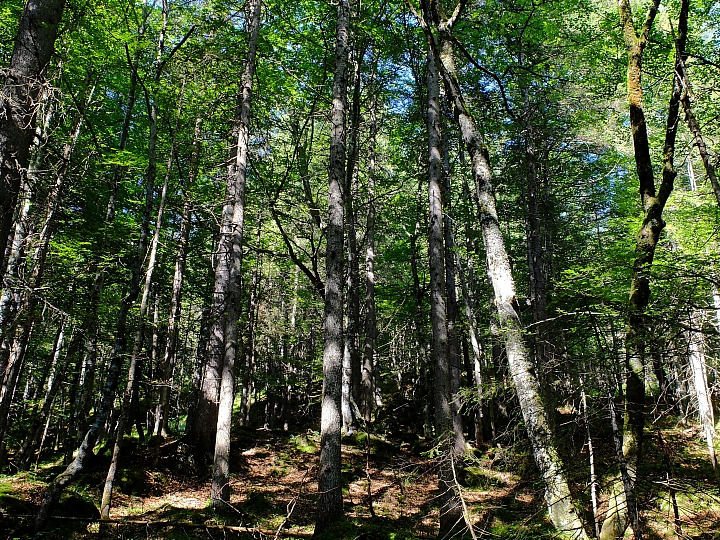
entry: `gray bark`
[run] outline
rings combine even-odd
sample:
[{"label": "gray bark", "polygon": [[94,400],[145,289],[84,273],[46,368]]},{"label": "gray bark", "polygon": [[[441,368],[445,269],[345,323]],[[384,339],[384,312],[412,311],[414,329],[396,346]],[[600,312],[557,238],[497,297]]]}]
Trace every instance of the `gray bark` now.
[{"label": "gray bark", "polygon": [[44,86],[47,69],[53,51],[58,29],[65,5],[65,0],[27,0],[21,19],[9,67],[0,96],[0,249],[0,275],[4,274],[5,265],[4,256],[6,242],[12,228],[13,216],[20,189],[23,171],[28,165],[29,153],[33,138],[38,99]]},{"label": "gray bark", "polygon": [[376,161],[375,151],[376,139],[376,115],[377,101],[373,92],[372,102],[370,108],[370,139],[368,171],[367,181],[368,203],[366,229],[366,243],[365,266],[366,280],[365,315],[365,336],[362,367],[362,391],[361,410],[365,422],[370,422],[375,404],[374,362],[377,339],[375,293],[375,187]]},{"label": "gray bark", "polygon": [[49,418],[51,408],[64,378],[58,376],[58,371],[65,366],[60,364],[63,351],[64,338],[67,319],[63,318],[60,325],[53,349],[50,370],[45,393],[28,430],[31,435],[25,440],[17,454],[16,465],[19,470],[29,470],[32,459],[39,446],[44,431],[43,426]]},{"label": "gray bark", "polygon": [[687,334],[689,363],[693,374],[693,384],[698,407],[698,411],[706,440],[709,456],[713,467],[717,472],[718,466],[717,459],[714,448],[715,432],[715,422],[710,391],[708,385],[705,355],[705,341],[702,332],[702,317],[700,313],[696,312],[691,315],[689,322],[690,329]]},{"label": "gray bark", "polygon": [[501,333],[504,337],[509,369],[512,377],[537,464],[546,486],[545,497],[550,518],[557,529],[574,538],[588,538],[578,513],[573,504],[562,462],[554,445],[547,414],[542,405],[539,384],[533,371],[523,339],[521,322],[518,313],[514,280],[499,224],[488,153],[472,117],[468,111],[458,83],[454,62],[451,31],[465,4],[461,2],[450,19],[441,20],[437,4],[424,2],[422,22],[432,53],[437,59],[448,96],[453,104],[455,119],[470,157],[480,226],[485,247],[488,276],[494,291]]},{"label": "gray bark", "polygon": [[462,418],[462,402],[460,394],[460,390],[462,379],[462,366],[459,334],[457,324],[459,315],[456,272],[455,257],[456,252],[452,224],[452,194],[451,173],[449,163],[449,154],[447,137],[441,137],[442,142],[443,176],[442,192],[444,245],[446,294],[446,316],[448,344],[448,359],[450,371],[450,393],[453,427],[453,439],[454,451],[458,456],[465,452],[465,442]]},{"label": "gray bark", "polygon": [[326,259],[326,278],[323,328],[324,334],[323,367],[323,383],[321,413],[321,442],[318,478],[318,499],[315,533],[321,532],[333,522],[342,517],[343,507],[341,477],[341,401],[343,342],[344,203],[343,186],[345,180],[346,142],[346,101],[350,6],[348,0],[338,0],[334,78],[332,98],[329,184]]},{"label": "gray bark", "polygon": [[235,375],[235,364],[238,348],[238,322],[241,308],[240,293],[242,262],[242,247],[244,227],[246,177],[249,147],[252,87],[256,64],[256,57],[262,4],[260,0],[251,0],[248,6],[250,13],[249,25],[247,31],[249,35],[248,56],[241,80],[240,99],[236,130],[236,144],[233,157],[234,161],[230,166],[228,172],[228,186],[235,185],[235,195],[229,244],[228,281],[226,285],[226,310],[224,334],[224,354],[219,397],[214,454],[214,462],[210,497],[212,506],[218,506],[230,500],[229,478],[230,472],[230,434],[234,397]]},{"label": "gray bark", "polygon": [[[172,376],[174,368],[182,304],[182,292],[189,236],[191,227],[192,208],[189,190],[195,182],[202,142],[201,135],[202,119],[197,117],[195,125],[193,151],[191,155],[189,175],[183,189],[183,210],[181,216],[180,227],[173,279],[167,334],[164,354],[161,366],[162,374],[162,382],[156,416],[154,431],[159,445],[160,437],[166,437],[172,381]],[[157,460],[157,449],[155,457]]]},{"label": "gray bark", "polygon": [[435,433],[440,450],[440,459],[438,472],[440,517],[440,537],[450,534],[463,522],[461,506],[454,477],[452,461],[457,458],[454,439],[453,413],[450,400],[450,373],[447,320],[445,254],[443,224],[442,184],[443,174],[440,98],[440,78],[433,54],[429,53],[427,64],[427,123],[429,158],[428,177],[429,212],[429,248],[432,341],[431,348],[434,382]]}]

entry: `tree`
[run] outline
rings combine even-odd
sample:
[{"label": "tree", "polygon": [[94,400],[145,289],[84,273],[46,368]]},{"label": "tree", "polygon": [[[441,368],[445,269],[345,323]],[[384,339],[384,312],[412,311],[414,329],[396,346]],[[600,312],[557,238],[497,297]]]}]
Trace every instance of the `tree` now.
[{"label": "tree", "polygon": [[643,221],[636,241],[630,295],[628,303],[629,312],[626,336],[626,370],[624,423],[622,437],[622,447],[617,449],[620,474],[614,485],[610,508],[602,528],[600,538],[606,540],[624,534],[629,521],[632,525],[635,539],[643,538],[635,491],[638,464],[642,454],[642,443],[645,420],[645,371],[647,348],[653,338],[652,325],[645,311],[650,299],[650,272],[661,232],[665,226],[662,215],[677,175],[674,166],[674,158],[681,90],[680,71],[687,33],[688,0],[683,0],[677,37],[675,70],[668,110],[663,153],[663,166],[661,184],[656,188],[643,104],[643,93],[641,84],[643,55],[659,5],[659,0],[654,0],[648,10],[640,32],[636,32],[631,7],[627,0],[619,0],[618,5],[628,59],[627,85],[631,132],[643,214]]},{"label": "tree", "polygon": [[546,486],[545,497],[550,518],[557,529],[576,538],[587,537],[571,496],[562,461],[555,447],[546,412],[543,407],[537,378],[533,373],[522,335],[522,324],[519,317],[515,285],[498,220],[488,153],[467,107],[459,85],[454,61],[452,29],[465,7],[462,1],[458,3],[452,15],[446,18],[439,3],[430,0],[422,3],[422,16],[419,20],[428,39],[430,51],[439,65],[448,96],[453,105],[454,116],[470,158],[473,178],[475,183],[475,200],[485,248],[488,278],[493,287],[501,332],[504,336],[508,364],[533,449],[536,463],[542,474]]},{"label": "tree", "polygon": [[38,100],[41,95],[66,0],[27,0],[15,41],[15,45],[0,97],[0,175],[0,244],[3,248],[0,261],[0,275],[4,275],[6,263],[4,254],[6,242],[11,229],[23,173],[28,164],[29,151],[34,135]]},{"label": "tree", "polygon": [[234,194],[230,247],[230,252],[224,256],[230,258],[225,305],[227,310],[225,322],[224,355],[219,399],[212,484],[211,489],[211,505],[216,506],[229,501],[230,445],[230,435],[235,385],[234,368],[238,347],[238,322],[241,305],[240,288],[242,265],[242,245],[244,229],[245,195],[250,139],[250,122],[252,87],[256,63],[256,56],[261,14],[261,0],[252,0],[248,6],[249,14],[247,33],[249,37],[248,56],[241,80],[240,101],[237,117],[236,137],[237,143],[233,149],[234,159],[228,170],[228,191],[232,190]]},{"label": "tree", "polygon": [[346,104],[350,8],[348,0],[340,0],[338,4],[335,51],[335,64],[332,99],[329,186],[326,256],[326,279],[323,324],[324,341],[320,463],[318,475],[318,501],[315,533],[321,532],[342,516],[343,508],[341,481],[341,400],[343,344],[344,199],[342,186],[345,180],[346,156]]}]

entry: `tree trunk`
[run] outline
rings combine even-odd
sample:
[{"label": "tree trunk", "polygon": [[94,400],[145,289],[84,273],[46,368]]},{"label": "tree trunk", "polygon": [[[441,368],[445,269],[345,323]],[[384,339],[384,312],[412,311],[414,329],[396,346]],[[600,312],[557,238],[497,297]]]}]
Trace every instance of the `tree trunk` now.
[{"label": "tree trunk", "polygon": [[[197,117],[195,125],[193,150],[190,160],[190,169],[188,178],[183,190],[183,210],[181,216],[180,227],[172,288],[166,343],[161,369],[162,373],[162,382],[156,416],[156,422],[153,432],[157,436],[158,444],[161,438],[166,436],[171,390],[172,386],[171,381],[174,368],[182,304],[182,292],[189,236],[191,227],[192,209],[191,199],[189,191],[193,186],[197,172],[202,141],[201,136],[202,119]],[[155,458],[157,461],[157,448]]]},{"label": "tree trunk", "polygon": [[473,307],[474,303],[470,290],[471,285],[466,278],[463,271],[459,255],[456,251],[456,266],[460,273],[460,280],[467,324],[467,328],[473,354],[473,377],[477,399],[477,406],[475,412],[475,443],[478,448],[484,443],[484,420],[483,373],[482,350],[478,335]]},{"label": "tree trunk", "polygon": [[256,57],[262,4],[260,0],[251,0],[248,6],[250,17],[247,30],[249,35],[248,56],[241,80],[240,99],[239,109],[237,113],[236,144],[233,155],[234,161],[228,169],[228,186],[235,186],[235,195],[229,243],[228,281],[226,285],[226,310],[224,334],[224,355],[221,379],[214,454],[214,460],[210,500],[210,506],[218,507],[230,501],[229,475],[230,471],[230,435],[235,384],[234,369],[238,347],[238,322],[241,309],[240,294],[242,263],[242,249],[244,226],[246,176],[249,148],[252,87],[256,64]]},{"label": "tree trunk", "polygon": [[[42,503],[36,517],[35,526],[38,531],[44,527],[54,507],[57,503],[63,491],[84,469],[112,409],[127,345],[127,321],[128,313],[140,294],[140,283],[143,265],[147,250],[147,243],[154,190],[155,172],[152,159],[146,175],[145,190],[145,202],[137,248],[127,295],[122,299],[116,322],[115,338],[111,355],[108,364],[108,370],[101,401],[92,424],[87,431],[79,447],[75,458],[65,470],[57,476],[50,486],[45,491]],[[154,107],[149,107],[151,118],[151,131],[148,143],[148,154],[153,155],[156,136],[152,131],[157,129],[156,111]],[[115,208],[109,204],[109,215],[106,221],[110,223]],[[96,279],[96,285],[102,285],[102,279]]]},{"label": "tree trunk", "polygon": [[[691,100],[694,97],[687,72],[685,63],[687,56],[687,52],[679,47],[684,47],[685,43],[676,42],[676,64],[677,74],[680,75],[682,87],[681,102],[687,124],[690,131],[695,141],[695,145],[698,149],[702,162],[709,179],[718,205],[720,206],[720,183],[717,177],[715,166],[712,162],[710,154],[705,143],[699,123],[693,112]],[[694,179],[694,175],[691,174],[692,190],[695,191]],[[692,172],[692,165],[691,160],[688,160],[689,171]],[[680,38],[682,34],[683,30],[679,29]]]},{"label": "tree trunk", "polygon": [[354,196],[359,150],[359,135],[361,119],[361,85],[362,65],[365,49],[364,44],[359,46],[356,52],[352,101],[350,108],[348,148],[344,190],[345,215],[348,261],[346,301],[347,305],[347,326],[345,336],[345,348],[347,352],[349,399],[348,407],[350,414],[346,420],[345,415],[345,406],[343,405],[344,426],[347,433],[354,432],[358,427],[357,411],[361,400],[361,357],[359,347],[360,318],[359,279],[359,261],[356,232],[356,215],[354,205]]},{"label": "tree trunk", "polygon": [[460,394],[460,390],[462,379],[462,367],[460,343],[457,326],[459,312],[458,301],[455,259],[456,249],[454,239],[452,223],[452,197],[451,174],[449,162],[448,137],[441,137],[443,166],[442,202],[443,208],[443,222],[446,294],[446,314],[448,345],[448,359],[450,371],[450,393],[453,427],[453,444],[455,454],[462,455],[465,450],[465,442],[462,418],[462,400]]},{"label": "tree trunk", "polygon": [[62,369],[65,364],[61,364],[60,359],[62,355],[67,319],[63,318],[60,325],[53,349],[50,370],[47,383],[46,392],[27,432],[31,434],[24,442],[15,461],[18,470],[28,471],[35,453],[38,449],[43,432],[43,426],[48,418],[56,396],[61,387],[62,377],[58,377],[58,371]]},{"label": "tree trunk", "polygon": [[427,70],[427,122],[429,157],[428,180],[429,206],[429,243],[432,344],[431,348],[434,382],[435,428],[436,443],[440,448],[438,478],[439,487],[440,527],[439,536],[452,535],[462,522],[462,512],[453,471],[453,462],[457,457],[454,441],[453,413],[450,401],[450,367],[448,355],[448,336],[446,302],[446,281],[443,224],[443,213],[441,188],[443,175],[439,72],[431,51],[428,55]]},{"label": "tree trunk", "polygon": [[678,62],[682,61],[677,51],[684,51],[687,32],[688,2],[683,0],[681,9],[676,46],[675,74],[668,110],[663,157],[662,181],[657,193],[654,177],[642,100],[642,56],[660,1],[653,0],[640,33],[636,33],[629,1],[619,0],[618,5],[628,57],[627,85],[631,128],[640,194],[644,216],[636,243],[629,303],[625,365],[627,376],[625,387],[625,406],[622,448],[622,454],[619,458],[620,474],[614,479],[608,512],[601,530],[600,540],[610,540],[623,535],[629,523],[633,526],[634,537],[638,540],[642,537],[635,492],[637,466],[640,460],[645,419],[644,413],[646,348],[652,337],[646,312],[650,295],[650,271],[659,237],[665,225],[662,214],[667,199],[672,191],[676,173],[673,162],[677,129],[681,86],[678,74]]},{"label": "tree trunk", "polygon": [[[142,361],[141,355],[144,327],[144,322],[147,316],[150,293],[160,239],[160,233],[169,180],[174,144],[171,144],[171,153],[168,163],[168,168],[161,193],[155,227],[148,258],[148,262],[140,305],[139,320],[135,335],[128,373],[128,379],[121,410],[113,453],[104,486],[100,511],[102,520],[110,519],[110,507],[114,481],[118,466],[124,436],[127,429],[132,427],[136,412],[134,405],[137,399],[137,384],[140,377]],[[153,106],[150,110],[150,136],[148,140],[149,163],[147,177],[147,183],[153,186],[156,173],[157,109]],[[145,207],[148,213],[152,209]]]},{"label": "tree trunk", "polygon": [[[438,61],[448,95],[453,105],[455,118],[471,160],[479,222],[485,247],[488,278],[493,288],[501,333],[504,337],[509,367],[531,443],[536,463],[542,474],[546,487],[545,497],[551,521],[560,531],[579,539],[588,538],[579,515],[573,504],[561,459],[554,445],[547,414],[542,405],[539,385],[531,365],[523,339],[521,322],[518,314],[514,280],[499,224],[492,181],[488,152],[467,108],[459,86],[454,62],[451,29],[463,9],[456,10],[451,19],[441,20],[437,4],[425,2],[421,23],[427,35],[432,54]],[[433,33],[439,31],[439,40]]]},{"label": "tree trunk", "polygon": [[5,263],[4,256],[6,241],[12,228],[13,216],[21,185],[23,170],[27,167],[29,154],[35,130],[36,106],[45,82],[45,78],[65,4],[65,0],[27,0],[17,33],[13,52],[0,96],[0,187],[0,263],[0,275],[4,275]]},{"label": "tree trunk", "polygon": [[693,383],[698,407],[698,411],[705,436],[710,460],[717,474],[718,468],[717,458],[714,449],[715,429],[715,424],[711,396],[708,385],[705,355],[705,342],[702,330],[702,315],[695,311],[691,316],[689,322],[690,329],[687,334],[689,361],[693,375]]},{"label": "tree trunk", "polygon": [[[77,413],[74,429],[78,434],[88,429],[90,412],[93,405],[93,400],[100,328],[100,316],[99,311],[107,270],[101,261],[105,255],[111,226],[115,219],[116,207],[116,200],[119,184],[126,168],[116,164],[112,171],[112,175],[109,185],[110,191],[107,204],[105,218],[99,244],[95,248],[94,260],[92,266],[95,275],[90,293],[89,306],[86,311],[83,327],[87,336],[85,347],[86,351],[76,404]],[[118,149],[121,153],[127,148],[138,83],[137,68],[138,54],[129,67],[130,71],[130,86],[119,140]],[[79,439],[76,444],[82,444]],[[144,32],[142,27],[140,33]]]},{"label": "tree trunk", "polygon": [[362,369],[362,391],[361,410],[365,422],[370,422],[375,405],[375,395],[374,362],[377,338],[376,308],[375,301],[375,208],[376,140],[376,118],[377,100],[373,91],[371,99],[370,112],[370,140],[367,182],[368,202],[366,230],[366,249],[365,260],[366,282],[365,313],[365,336]]},{"label": "tree trunk", "polygon": [[323,324],[324,336],[323,367],[323,383],[321,413],[321,442],[318,478],[318,496],[315,534],[321,532],[333,522],[341,518],[343,513],[341,475],[341,394],[343,347],[344,202],[342,186],[345,180],[346,142],[346,110],[347,70],[349,43],[349,21],[350,13],[349,0],[338,0],[335,57],[335,66],[332,99],[329,183],[326,259],[326,280]]}]

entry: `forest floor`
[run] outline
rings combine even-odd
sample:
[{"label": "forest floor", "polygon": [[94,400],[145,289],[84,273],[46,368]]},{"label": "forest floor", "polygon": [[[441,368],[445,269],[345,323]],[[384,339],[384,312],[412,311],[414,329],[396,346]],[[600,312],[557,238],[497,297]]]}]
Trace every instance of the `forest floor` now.
[{"label": "forest floor", "polygon": [[[89,538],[147,539],[304,538],[312,537],[315,511],[318,434],[312,431],[293,434],[277,431],[241,429],[233,445],[232,499],[225,510],[208,510],[209,482],[179,473],[172,465],[174,454],[164,455],[156,468],[151,467],[151,448],[137,446],[129,461],[123,462],[116,483],[110,522],[100,530],[96,505],[100,499],[107,463],[100,460],[68,491],[55,514],[64,518],[52,519],[42,538],[72,539]],[[436,463],[428,446],[418,439],[411,443],[359,435],[343,440],[343,491],[346,520],[326,536],[333,539],[404,540],[435,537],[438,526]],[[645,471],[641,471],[642,499],[647,538],[720,539],[720,496],[697,429],[663,430],[663,440],[647,437]],[[461,478],[463,496],[478,538],[550,538],[554,535],[546,520],[542,484],[522,442],[510,448],[496,446],[479,452],[465,465]],[[0,539],[28,538],[27,526],[40,501],[45,484],[63,468],[57,461],[32,472],[0,477]],[[587,447],[582,447],[575,459],[587,463]],[[666,455],[673,455],[669,482]],[[600,498],[599,515],[606,511],[607,501]],[[608,440],[596,442],[604,455]],[[589,489],[579,494],[589,504]]]}]

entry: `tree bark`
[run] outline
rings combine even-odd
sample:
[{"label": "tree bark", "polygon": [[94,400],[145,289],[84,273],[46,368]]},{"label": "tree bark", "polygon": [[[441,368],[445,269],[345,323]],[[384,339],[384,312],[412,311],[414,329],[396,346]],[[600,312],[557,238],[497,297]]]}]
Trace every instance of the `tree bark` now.
[{"label": "tree bark", "polygon": [[0,96],[0,180],[0,257],[0,275],[4,275],[5,263],[4,256],[6,241],[12,228],[13,216],[21,185],[23,170],[27,167],[30,148],[33,140],[38,99],[44,86],[47,69],[53,50],[66,0],[27,0],[16,37],[13,53]]},{"label": "tree bark", "polygon": [[[195,124],[193,150],[190,160],[190,168],[188,178],[182,189],[184,202],[181,216],[178,243],[178,250],[176,255],[167,332],[164,354],[161,367],[162,373],[162,382],[156,416],[156,423],[153,431],[159,442],[161,438],[166,436],[172,383],[172,376],[174,368],[182,304],[182,292],[189,237],[192,224],[192,205],[189,191],[194,184],[197,173],[202,140],[201,136],[202,118],[197,118]],[[157,461],[157,448],[155,458]]]},{"label": "tree bark", "polygon": [[228,169],[228,186],[235,185],[235,195],[229,243],[228,281],[226,285],[226,307],[224,337],[224,354],[221,378],[214,453],[214,460],[210,500],[211,506],[218,507],[230,501],[229,477],[230,473],[230,435],[235,384],[234,370],[238,347],[238,324],[241,308],[240,294],[242,263],[242,249],[244,225],[246,178],[250,139],[250,124],[252,87],[256,64],[256,57],[262,4],[260,0],[251,0],[248,6],[250,17],[247,30],[249,35],[248,56],[241,80],[240,99],[236,129],[236,144],[233,154],[234,161]]},{"label": "tree bark", "polygon": [[[157,136],[157,110],[146,94],[150,119],[150,134],[148,140],[149,165],[145,175],[145,201],[137,247],[127,294],[122,300],[117,317],[113,349],[107,364],[108,369],[101,401],[96,411],[95,418],[80,444],[75,458],[62,473],[58,475],[44,493],[43,500],[35,520],[36,531],[42,530],[65,488],[83,471],[112,409],[127,346],[127,318],[130,310],[140,294],[140,282],[146,254],[151,214],[154,197],[154,185],[156,173],[154,155]],[[109,204],[106,222],[111,222],[114,215],[114,206]],[[159,63],[156,67],[156,83],[159,78],[160,67]],[[102,506],[109,512],[109,501],[103,501]],[[129,125],[129,119],[126,115],[123,133]],[[96,279],[96,285],[102,286],[102,278]],[[131,65],[131,70],[135,73],[135,68]]]},{"label": "tree bark", "polygon": [[455,119],[470,157],[480,226],[485,247],[488,276],[494,291],[501,333],[504,337],[509,366],[537,465],[541,472],[546,486],[545,497],[551,521],[561,532],[583,540],[587,538],[580,516],[574,506],[561,459],[554,445],[547,414],[542,404],[539,385],[531,365],[522,335],[522,325],[519,317],[514,281],[498,220],[488,152],[468,110],[458,82],[453,55],[451,30],[464,9],[464,2],[459,3],[451,17],[443,18],[435,0],[423,0],[423,16],[420,22],[427,36],[431,52],[438,62],[448,96],[453,105]]},{"label": "tree bark", "polygon": [[377,100],[373,91],[371,99],[370,112],[370,140],[367,182],[368,202],[366,229],[366,243],[365,264],[366,280],[365,315],[365,332],[362,368],[362,391],[361,410],[365,422],[371,421],[375,403],[374,361],[377,341],[377,332],[375,294],[375,205],[376,143],[376,130],[377,122],[376,118]]},{"label": "tree bark", "polygon": [[450,367],[449,360],[446,297],[446,280],[443,225],[442,182],[443,177],[440,90],[440,78],[433,54],[429,51],[427,66],[427,123],[429,158],[428,175],[429,213],[429,247],[432,343],[431,348],[434,382],[435,428],[436,444],[440,447],[438,478],[439,488],[440,524],[439,537],[451,535],[463,523],[462,512],[453,471],[453,462],[457,457],[454,441],[453,413],[450,401]]},{"label": "tree bark", "polygon": [[341,477],[341,401],[343,341],[344,205],[343,188],[346,170],[346,104],[350,6],[348,0],[338,0],[334,79],[332,97],[328,209],[327,231],[325,303],[323,321],[324,340],[323,363],[323,383],[321,413],[321,441],[318,480],[318,496],[315,535],[343,516],[343,507]]},{"label": "tree bark", "polygon": [[715,423],[710,391],[708,386],[705,356],[705,342],[702,330],[702,317],[700,313],[694,311],[689,320],[689,329],[687,333],[689,363],[693,374],[693,384],[698,407],[698,411],[705,436],[710,460],[717,474],[718,468],[717,458],[714,449],[715,429]]},{"label": "tree bark", "polygon": [[[685,61],[687,54],[684,50],[678,49],[676,52],[676,68],[680,76],[682,87],[681,102],[687,124],[690,131],[693,136],[697,148],[717,202],[720,207],[720,183],[717,177],[715,166],[712,162],[710,154],[705,143],[699,123],[693,112],[691,99],[693,98],[693,93],[691,88],[686,66]],[[678,37],[682,37],[688,30],[680,28]],[[688,164],[691,171],[692,164],[689,159]],[[676,48],[685,44],[676,43]]]},{"label": "tree bark", "polygon": [[64,367],[61,362],[67,318],[62,318],[53,349],[51,362],[46,391],[28,430],[31,436],[26,439],[18,452],[15,462],[18,470],[28,471],[34,455],[39,446],[43,431],[43,426],[49,418],[51,408],[57,394],[60,389],[63,378],[58,376],[58,371]]},{"label": "tree bark", "polygon": [[459,312],[455,259],[456,250],[452,225],[452,191],[448,144],[447,137],[441,137],[443,168],[443,181],[441,191],[443,210],[443,229],[446,294],[446,314],[448,345],[448,360],[450,372],[450,393],[453,427],[453,444],[455,454],[462,455],[465,450],[465,442],[462,418],[462,400],[460,394],[460,390],[462,379],[462,367],[460,343],[457,326]]},{"label": "tree bark", "polygon": [[628,0],[619,0],[618,5],[628,57],[627,85],[631,129],[641,202],[644,216],[636,242],[629,302],[629,314],[626,335],[626,349],[625,364],[627,376],[625,387],[625,406],[620,474],[614,479],[608,512],[601,529],[600,540],[610,540],[623,535],[628,525],[632,524],[634,537],[638,540],[642,537],[635,492],[638,465],[641,455],[645,418],[644,413],[646,348],[652,337],[649,320],[645,313],[650,297],[650,272],[657,244],[665,224],[662,218],[663,209],[672,190],[676,174],[673,163],[680,101],[680,82],[678,74],[679,51],[684,51],[687,32],[688,1],[682,1],[676,49],[675,72],[668,110],[663,157],[662,179],[658,192],[656,188],[642,100],[642,57],[660,0],[653,0],[639,34],[635,30],[631,8]]}]

